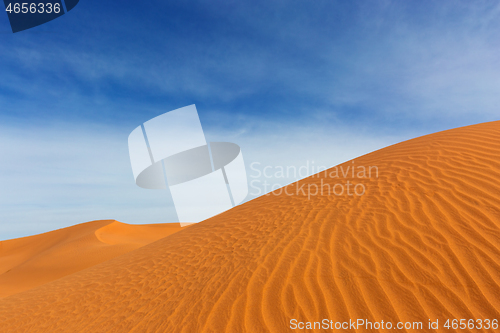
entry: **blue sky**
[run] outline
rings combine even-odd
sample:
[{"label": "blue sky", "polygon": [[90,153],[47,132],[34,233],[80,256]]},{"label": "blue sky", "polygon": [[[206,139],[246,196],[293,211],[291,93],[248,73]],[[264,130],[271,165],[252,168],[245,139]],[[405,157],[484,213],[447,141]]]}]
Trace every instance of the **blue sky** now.
[{"label": "blue sky", "polygon": [[[318,165],[330,166],[397,142],[441,130],[498,119],[500,96],[500,6],[496,1],[220,1],[147,2],[82,0],[71,12],[47,24],[16,34],[11,34],[6,14],[0,15],[0,239],[24,236],[96,219],[111,218],[130,223],[175,222],[175,214],[167,192],[141,190],[134,183],[127,152],[127,136],[136,126],[164,112],[195,103],[208,140],[234,142],[241,145],[246,164],[301,166],[312,160]],[[294,179],[277,180],[286,183]]]}]

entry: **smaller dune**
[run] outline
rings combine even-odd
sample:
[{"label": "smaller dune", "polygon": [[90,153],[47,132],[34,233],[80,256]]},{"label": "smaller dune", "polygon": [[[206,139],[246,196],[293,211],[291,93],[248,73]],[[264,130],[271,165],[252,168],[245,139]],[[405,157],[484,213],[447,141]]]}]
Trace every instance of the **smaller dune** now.
[{"label": "smaller dune", "polygon": [[47,283],[82,270],[126,253],[182,230],[180,223],[151,224],[147,225],[131,225],[112,220],[101,220],[84,223],[38,235],[3,241],[0,242],[0,299]]}]

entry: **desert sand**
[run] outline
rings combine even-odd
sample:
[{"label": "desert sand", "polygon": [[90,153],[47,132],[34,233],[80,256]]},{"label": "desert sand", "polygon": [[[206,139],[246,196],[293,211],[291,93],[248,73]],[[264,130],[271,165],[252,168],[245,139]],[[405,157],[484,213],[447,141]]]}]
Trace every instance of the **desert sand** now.
[{"label": "desert sand", "polygon": [[[275,193],[257,198],[219,215],[133,251],[32,289],[0,299],[0,321],[3,332],[291,332],[290,319],[306,322],[326,319],[341,322],[363,318],[375,322],[424,322],[423,330],[404,329],[400,332],[428,332],[427,319],[438,320],[442,326],[446,319],[500,319],[500,122],[492,122],[437,133],[406,141],[368,154],[342,164],[345,171],[348,166],[376,166],[379,173],[363,178],[348,172],[345,177],[335,178],[323,173],[287,186],[289,195]],[[346,184],[348,182],[365,185],[365,195],[308,194],[295,190],[297,186]],[[348,329],[343,331],[368,332],[363,329]],[[440,327],[439,332],[454,332],[446,329]],[[307,332],[325,332],[319,328]]]},{"label": "desert sand", "polygon": [[133,250],[181,230],[179,223],[154,224],[150,225],[131,225],[111,220],[88,222],[38,235],[4,241],[0,241],[0,297],[4,297],[21,292],[74,273]]}]

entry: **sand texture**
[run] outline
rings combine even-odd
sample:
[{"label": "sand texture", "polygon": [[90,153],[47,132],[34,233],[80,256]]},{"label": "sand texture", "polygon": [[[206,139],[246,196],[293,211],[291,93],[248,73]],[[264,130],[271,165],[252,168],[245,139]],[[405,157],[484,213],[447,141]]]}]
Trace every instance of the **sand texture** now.
[{"label": "sand texture", "polygon": [[[374,321],[405,322],[454,319],[500,319],[500,122],[492,122],[437,133],[400,143],[357,158],[341,165],[346,170],[348,166],[378,166],[378,175],[362,178],[347,171],[346,177],[325,177],[324,173],[297,182],[306,193],[308,185],[363,184],[367,190],[363,196],[320,193],[309,198],[292,183],[286,189],[295,195],[273,195],[263,196],[144,247],[35,288],[0,300],[1,332],[228,332],[292,332],[289,320],[318,321],[326,318],[335,321],[363,318]],[[441,328],[439,332],[455,332]],[[478,332],[466,329],[459,332]],[[307,332],[325,332],[318,329]]]},{"label": "sand texture", "polygon": [[4,241],[0,241],[0,297],[4,297],[33,288],[79,271],[136,249],[171,234],[181,230],[179,223],[146,225],[131,225],[110,220],[88,222],[38,235]]}]

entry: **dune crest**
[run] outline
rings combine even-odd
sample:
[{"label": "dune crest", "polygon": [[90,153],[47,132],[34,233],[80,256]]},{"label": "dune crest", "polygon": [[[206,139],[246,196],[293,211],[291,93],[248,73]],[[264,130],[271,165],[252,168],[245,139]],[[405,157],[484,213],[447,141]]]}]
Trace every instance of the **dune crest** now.
[{"label": "dune crest", "polygon": [[144,225],[131,225],[112,220],[99,220],[85,223],[37,235],[4,241],[0,241],[0,297],[4,297],[30,289],[71,274],[131,251],[181,230],[180,223]]},{"label": "dune crest", "polygon": [[127,244],[136,245],[140,247],[179,231],[182,226],[180,223],[149,224],[147,225],[132,225],[115,221],[96,230],[95,233],[97,239],[103,243],[111,245]]},{"label": "dune crest", "polygon": [[[290,332],[290,320],[318,322],[324,319],[341,322],[363,318],[371,321],[428,323],[428,319],[441,321],[439,332],[452,332],[442,327],[446,319],[500,319],[500,122],[492,122],[432,134],[397,144],[360,157],[343,165],[378,166],[378,175],[363,179],[347,173],[345,178],[332,178],[323,173],[289,185],[289,195],[265,195],[137,250],[36,288],[0,300],[0,321],[5,332]],[[308,195],[292,188],[344,184],[348,182],[365,185],[365,195]],[[421,330],[403,329],[397,332],[433,332],[424,325]],[[363,329],[347,329],[362,332],[371,331]],[[325,332],[321,328],[309,332]]]}]

